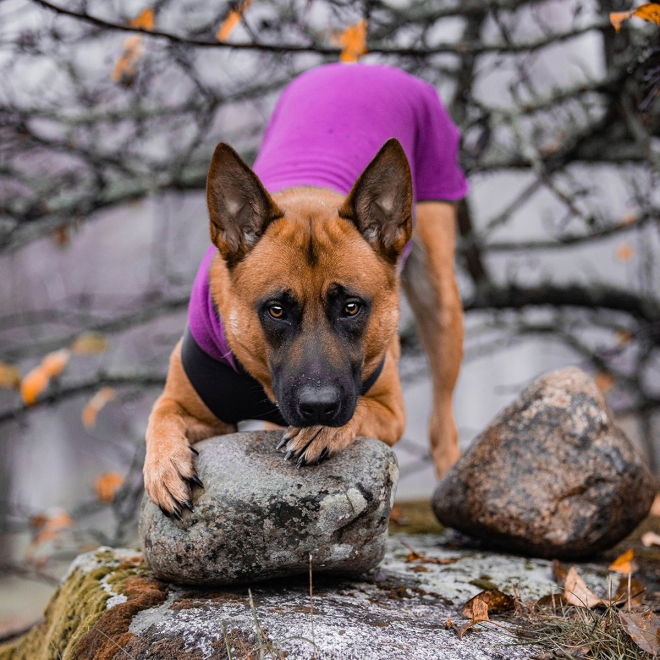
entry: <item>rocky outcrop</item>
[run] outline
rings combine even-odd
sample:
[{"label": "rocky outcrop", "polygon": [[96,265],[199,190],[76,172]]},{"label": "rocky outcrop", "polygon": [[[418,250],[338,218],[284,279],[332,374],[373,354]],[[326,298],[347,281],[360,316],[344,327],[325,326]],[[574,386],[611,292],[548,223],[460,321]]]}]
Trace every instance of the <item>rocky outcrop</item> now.
[{"label": "rocky outcrop", "polygon": [[544,557],[575,558],[588,556],[613,546],[630,532],[647,515],[654,496],[653,479],[636,449],[616,425],[598,387],[583,371],[571,367],[552,372],[531,385],[480,435],[438,486],[433,497],[434,512],[442,523],[503,549]]},{"label": "rocky outcrop", "polygon": [[205,489],[194,489],[193,511],[185,511],[181,521],[169,519],[146,497],[143,503],[140,528],[146,560],[157,578],[187,584],[233,584],[308,572],[310,559],[315,571],[359,574],[377,566],[384,553],[389,515],[398,473],[395,455],[383,442],[363,438],[319,465],[300,468],[287,461],[276,448],[281,431],[236,433],[198,443],[197,470]]},{"label": "rocky outcrop", "polygon": [[[44,622],[8,646],[0,647],[0,660],[46,660],[50,658],[112,660],[131,658],[194,660],[259,657],[286,657],[290,660],[317,659],[421,660],[443,658],[455,660],[519,660],[535,657],[539,651],[517,643],[502,627],[486,625],[459,638],[456,630],[467,621],[461,612],[465,602],[483,589],[493,587],[533,600],[556,591],[550,562],[456,548],[450,532],[429,535],[395,535],[387,541],[387,552],[378,570],[355,581],[313,572],[310,598],[308,577],[210,589],[170,585],[153,578],[137,551],[101,549],[78,557],[46,610]],[[604,593],[607,587],[606,571],[584,567],[579,570],[591,588]]]}]

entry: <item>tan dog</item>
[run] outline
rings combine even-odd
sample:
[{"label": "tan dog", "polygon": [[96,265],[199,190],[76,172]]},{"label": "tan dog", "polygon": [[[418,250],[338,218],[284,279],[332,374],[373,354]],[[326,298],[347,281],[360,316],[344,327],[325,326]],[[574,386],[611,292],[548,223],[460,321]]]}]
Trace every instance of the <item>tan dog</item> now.
[{"label": "tan dog", "polygon": [[[212,243],[218,248],[209,273],[210,290],[224,325],[228,345],[250,379],[256,379],[289,427],[279,446],[300,466],[315,463],[348,446],[357,436],[373,436],[392,446],[403,434],[405,417],[398,372],[399,258],[413,231],[411,174],[404,150],[394,138],[387,142],[363,172],[347,197],[322,188],[294,188],[270,195],[250,168],[225,144],[217,145],[206,181]],[[456,428],[452,412],[452,396],[462,356],[462,312],[454,275],[455,211],[452,202],[430,201],[417,203],[413,249],[401,277],[431,366],[434,400],[431,422],[431,450],[438,475],[442,475],[459,456]],[[235,423],[218,418],[203,401],[183,366],[181,341],[172,353],[165,389],[156,402],[147,424],[144,475],[146,491],[165,513],[179,518],[183,507],[191,508],[191,485],[202,485],[195,473],[193,443],[208,437],[235,431]]]}]

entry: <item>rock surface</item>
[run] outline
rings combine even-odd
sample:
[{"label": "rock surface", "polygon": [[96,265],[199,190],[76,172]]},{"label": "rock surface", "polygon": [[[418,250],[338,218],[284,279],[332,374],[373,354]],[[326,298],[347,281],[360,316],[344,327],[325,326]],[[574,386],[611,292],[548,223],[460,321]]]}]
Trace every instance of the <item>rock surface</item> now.
[{"label": "rock surface", "polygon": [[239,432],[198,443],[197,471],[205,487],[194,491],[192,512],[185,511],[181,522],[166,518],[148,498],[143,501],[140,530],[146,560],[156,577],[185,584],[233,584],[307,572],[311,553],[314,570],[358,574],[377,566],[384,554],[388,520],[398,474],[396,456],[384,443],[370,439],[359,439],[351,446],[317,466],[298,468],[275,449],[282,432]]},{"label": "rock surface", "polygon": [[[521,644],[501,627],[486,624],[458,639],[457,628],[445,626],[449,618],[459,627],[467,621],[460,612],[464,603],[483,589],[485,579],[507,593],[518,591],[522,599],[536,599],[556,591],[550,562],[456,548],[451,532],[428,535],[396,535],[388,539],[386,556],[377,571],[356,581],[314,573],[311,599],[306,577],[260,583],[251,587],[237,586],[207,590],[166,584],[153,578],[137,551],[101,549],[78,557],[46,610],[45,621],[26,635],[0,650],[0,660],[38,660],[52,657],[115,660],[142,658],[188,660],[258,657],[260,648],[266,657],[286,657],[290,659],[422,660],[444,658],[455,660],[530,660],[540,651]],[[596,593],[607,593],[606,568],[582,565],[579,572]],[[429,559],[454,560],[444,566],[430,561],[406,561],[410,548]]]},{"label": "rock surface", "polygon": [[569,367],[552,372],[529,386],[476,440],[438,486],[433,497],[434,512],[442,523],[501,548],[542,557],[575,558],[588,556],[613,546],[630,532],[647,515],[654,497],[653,479],[634,447],[615,423],[602,395],[593,381],[580,369]]}]

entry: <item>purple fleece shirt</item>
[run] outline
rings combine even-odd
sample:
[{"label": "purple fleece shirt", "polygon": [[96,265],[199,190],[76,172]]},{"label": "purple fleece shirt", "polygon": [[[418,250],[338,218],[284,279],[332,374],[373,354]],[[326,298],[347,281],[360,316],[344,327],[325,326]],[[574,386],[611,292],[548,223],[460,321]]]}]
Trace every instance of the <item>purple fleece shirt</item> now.
[{"label": "purple fleece shirt", "polygon": [[[411,168],[415,200],[458,200],[467,194],[467,183],[457,161],[459,133],[431,85],[398,69],[382,66],[336,63],[315,68],[294,79],[283,91],[269,122],[253,169],[269,192],[274,193],[289,188],[305,186],[322,187],[347,195],[358,177],[388,138],[396,137],[403,146]],[[236,369],[235,362],[224,333],[222,321],[212,300],[209,285],[209,267],[217,249],[211,245],[201,262],[193,285],[189,307],[189,328],[199,347],[216,360],[227,362]],[[410,246],[406,246],[402,260],[408,254]]]}]

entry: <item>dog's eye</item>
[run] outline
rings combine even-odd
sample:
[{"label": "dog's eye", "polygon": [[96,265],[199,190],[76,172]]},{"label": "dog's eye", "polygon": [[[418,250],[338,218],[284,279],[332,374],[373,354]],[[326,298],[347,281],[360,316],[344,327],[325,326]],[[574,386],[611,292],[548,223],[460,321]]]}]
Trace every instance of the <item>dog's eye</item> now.
[{"label": "dog's eye", "polygon": [[272,304],[268,306],[268,312],[271,317],[275,319],[282,319],[285,317],[285,313],[284,309],[281,305],[277,304]]},{"label": "dog's eye", "polygon": [[349,317],[356,316],[359,312],[362,306],[358,302],[354,301],[346,303],[343,309],[343,315]]}]

